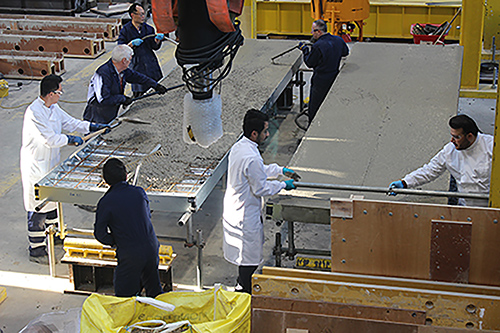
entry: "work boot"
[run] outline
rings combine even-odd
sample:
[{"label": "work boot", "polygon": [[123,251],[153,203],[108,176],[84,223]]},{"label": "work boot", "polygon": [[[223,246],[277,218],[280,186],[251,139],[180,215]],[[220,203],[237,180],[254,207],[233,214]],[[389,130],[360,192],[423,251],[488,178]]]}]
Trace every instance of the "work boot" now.
[{"label": "work boot", "polygon": [[44,265],[48,265],[49,263],[48,255],[46,254],[47,255],[37,256],[31,256],[30,254],[29,259],[32,263],[33,262]]}]

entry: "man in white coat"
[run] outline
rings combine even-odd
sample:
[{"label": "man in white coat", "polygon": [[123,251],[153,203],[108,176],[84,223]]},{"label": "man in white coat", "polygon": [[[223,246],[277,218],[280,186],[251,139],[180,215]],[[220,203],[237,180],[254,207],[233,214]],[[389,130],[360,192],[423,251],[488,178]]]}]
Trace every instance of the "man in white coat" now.
[{"label": "man in white coat", "polygon": [[[223,211],[223,227],[224,231],[223,244],[224,257],[228,261],[238,266],[238,277],[236,291],[251,293],[251,276],[263,259],[263,248],[264,240],[262,210],[263,206],[263,197],[277,194],[283,189],[290,190],[296,188],[292,181],[300,179],[294,171],[275,164],[265,165],[257,147],[268,137],[269,116],[253,108],[246,113],[243,124],[243,137],[233,145],[229,153],[228,162],[227,188],[225,193]],[[294,179],[283,181],[267,179],[284,175]]]},{"label": "man in white coat", "polygon": [[[432,181],[448,170],[455,179],[457,184],[458,192],[467,193],[476,193],[489,194],[493,148],[493,144],[494,140],[492,136],[480,133],[479,129],[474,120],[463,114],[452,117],[449,121],[451,140],[438,154],[433,157],[429,163],[405,176],[402,180],[392,182],[389,186],[391,188],[410,188],[422,185]],[[457,204],[465,206],[477,206],[488,207],[488,201],[480,199],[466,199],[460,198]]]},{"label": "man in white coat", "polygon": [[83,145],[83,140],[80,136],[66,135],[61,131],[86,133],[108,127],[109,125],[100,124],[83,121],[73,118],[60,108],[57,103],[63,92],[61,86],[62,78],[52,74],[43,78],[40,85],[40,96],[25,110],[22,135],[22,145],[20,153],[20,165],[23,187],[24,206],[28,214],[28,231],[30,260],[39,263],[48,263],[45,239],[45,230],[46,224],[54,224],[57,217],[56,204],[51,202],[38,212],[35,212],[35,207],[41,203],[35,200],[34,185],[60,162],[60,147],[70,144],[75,145]]}]

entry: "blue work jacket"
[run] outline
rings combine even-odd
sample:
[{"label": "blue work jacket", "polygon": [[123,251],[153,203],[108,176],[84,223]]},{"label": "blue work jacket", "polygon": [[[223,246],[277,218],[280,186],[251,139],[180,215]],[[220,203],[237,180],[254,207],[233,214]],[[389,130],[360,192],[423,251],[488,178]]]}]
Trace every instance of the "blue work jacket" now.
[{"label": "blue work jacket", "polygon": [[[131,21],[124,25],[120,32],[118,40],[118,44],[127,44],[131,41],[138,38],[144,38],[143,43],[137,47],[133,46],[134,52],[130,68],[155,80],[158,81],[163,77],[161,69],[157,58],[153,50],[158,50],[161,46],[162,42],[156,43],[155,38],[156,34],[154,28],[144,22],[138,31]],[[132,84],[132,91],[143,92],[149,87],[138,84]]]},{"label": "blue work jacket", "polygon": [[111,186],[101,199],[98,202],[94,227],[94,235],[97,240],[103,244],[117,247],[117,255],[118,257],[132,253],[136,256],[142,254],[145,256],[158,254],[159,245],[151,220],[151,215],[149,205],[149,200],[145,192],[142,188],[131,185],[124,181]]},{"label": "blue work jacket", "polygon": [[312,46],[311,51],[308,47],[303,50],[305,64],[309,67],[313,69],[313,75],[311,79],[311,84],[324,84],[333,81],[339,73],[339,69],[341,58],[349,54],[349,50],[347,45],[341,37],[331,35],[329,32],[319,37],[317,41]]},{"label": "blue work jacket", "polygon": [[140,83],[150,87],[156,87],[157,82],[150,78],[129,68],[126,69],[120,74],[118,72],[110,59],[98,68],[92,78],[89,86],[89,90],[87,98],[87,105],[83,116],[84,120],[100,123],[108,123],[116,117],[120,106],[126,99],[124,95],[124,91],[125,83]]}]

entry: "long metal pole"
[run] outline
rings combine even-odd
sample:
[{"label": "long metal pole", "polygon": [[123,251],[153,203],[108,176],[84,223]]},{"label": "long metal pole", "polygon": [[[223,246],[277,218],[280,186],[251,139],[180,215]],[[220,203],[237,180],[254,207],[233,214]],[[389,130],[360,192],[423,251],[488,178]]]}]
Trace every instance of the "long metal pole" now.
[{"label": "long metal pole", "polygon": [[407,189],[381,187],[361,186],[352,185],[332,184],[311,183],[301,182],[294,182],[294,184],[298,189],[299,187],[306,188],[325,189],[334,190],[351,191],[368,192],[383,193],[387,194],[393,192],[397,194],[418,195],[428,196],[449,197],[455,197],[473,199],[487,199],[490,197],[486,194],[453,192]]}]

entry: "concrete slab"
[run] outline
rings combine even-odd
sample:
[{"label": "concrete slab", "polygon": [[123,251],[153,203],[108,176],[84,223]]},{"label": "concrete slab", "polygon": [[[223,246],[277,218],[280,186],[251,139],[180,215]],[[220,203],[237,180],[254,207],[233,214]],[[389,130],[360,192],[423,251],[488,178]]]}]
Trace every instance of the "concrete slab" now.
[{"label": "concrete slab", "polygon": [[[385,187],[398,178],[428,162],[449,140],[448,119],[457,112],[462,50],[460,46],[435,47],[423,45],[410,45],[359,43],[354,45],[336,81],[290,163],[291,167],[300,173],[303,182],[358,185]],[[292,196],[303,196],[316,198],[349,197],[351,193],[345,192],[302,190],[292,191]],[[429,189],[447,190],[448,176],[424,187]],[[366,198],[391,200],[383,194],[366,194]],[[398,195],[396,199],[416,201],[425,199]]]}]

